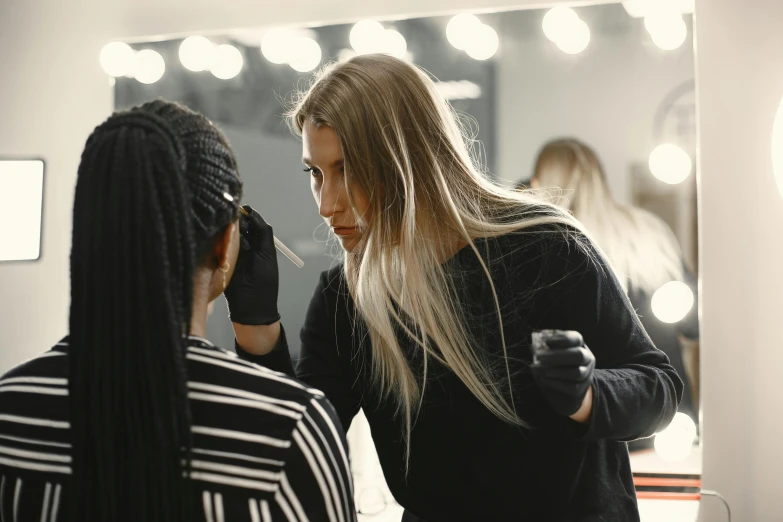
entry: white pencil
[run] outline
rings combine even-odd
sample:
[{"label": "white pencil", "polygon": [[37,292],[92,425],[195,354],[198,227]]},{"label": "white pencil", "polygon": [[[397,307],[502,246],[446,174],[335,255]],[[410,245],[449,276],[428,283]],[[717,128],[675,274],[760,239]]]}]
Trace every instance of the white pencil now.
[{"label": "white pencil", "polygon": [[274,242],[277,249],[281,252],[291,261],[300,268],[304,267],[304,262],[295,254],[287,247],[276,237],[274,237]]}]

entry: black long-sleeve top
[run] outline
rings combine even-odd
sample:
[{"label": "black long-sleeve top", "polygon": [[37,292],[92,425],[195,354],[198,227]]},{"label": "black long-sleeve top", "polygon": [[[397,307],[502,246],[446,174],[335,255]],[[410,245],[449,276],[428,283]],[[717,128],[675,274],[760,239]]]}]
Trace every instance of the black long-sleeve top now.
[{"label": "black long-sleeve top", "polygon": [[[650,435],[672,420],[684,386],[663,352],[657,350],[643,329],[618,281],[593,247],[582,248],[572,239],[577,232],[548,229],[551,233],[517,233],[476,242],[490,270],[499,298],[512,375],[511,387],[519,416],[529,428],[514,427],[492,415],[450,370],[430,360],[424,401],[411,434],[410,472],[406,477],[404,465],[403,421],[396,415],[393,400],[381,400],[370,374],[372,350],[346,287],[340,266],[322,274],[314,294],[301,335],[302,345],[295,376],[327,394],[346,429],[360,408],[365,411],[388,485],[400,505],[428,522],[553,520],[608,521],[633,521],[639,518],[626,441]],[[592,415],[585,426],[559,415],[550,407],[529,373],[531,331],[548,328],[578,330],[596,358]],[[500,380],[505,373],[497,317],[489,283],[473,251],[468,247],[457,253],[445,266],[459,287],[459,299],[476,349],[498,372]],[[264,357],[243,356],[280,370],[292,369],[285,345]],[[402,341],[414,371],[421,372],[421,357],[411,342]]]}]

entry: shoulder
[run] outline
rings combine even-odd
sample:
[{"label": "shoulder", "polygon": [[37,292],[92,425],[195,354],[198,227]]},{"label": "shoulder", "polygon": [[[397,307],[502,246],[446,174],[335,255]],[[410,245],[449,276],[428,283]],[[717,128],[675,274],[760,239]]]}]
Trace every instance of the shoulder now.
[{"label": "shoulder", "polygon": [[338,309],[342,310],[353,305],[345,274],[343,263],[340,263],[323,272],[320,275],[311,300],[310,307],[310,311],[326,310],[331,313]]},{"label": "shoulder", "polygon": [[342,262],[322,272],[319,279],[318,289],[322,290],[326,290],[332,293],[343,293],[347,291],[346,281],[344,269],[344,265]]},{"label": "shoulder", "polygon": [[286,400],[285,406],[301,412],[309,405],[311,400],[325,397],[322,392],[284,374],[242,359],[234,352],[219,348],[201,339],[191,339],[187,351],[187,357],[191,371],[191,382],[195,378],[208,376],[213,386],[222,387],[227,394],[265,401],[268,398]]},{"label": "shoulder", "polygon": [[501,236],[485,239],[490,254],[495,254],[492,262],[501,262],[506,265],[520,266],[536,263],[551,267],[566,265],[572,268],[584,265],[591,261],[600,263],[602,259],[600,252],[589,237],[581,230],[573,225],[562,223],[548,223],[522,228]]},{"label": "shoulder", "polygon": [[10,379],[20,380],[20,379],[36,377],[57,377],[66,378],[68,366],[68,349],[67,338],[56,345],[50,350],[19,364],[4,374],[0,379],[0,385]]}]

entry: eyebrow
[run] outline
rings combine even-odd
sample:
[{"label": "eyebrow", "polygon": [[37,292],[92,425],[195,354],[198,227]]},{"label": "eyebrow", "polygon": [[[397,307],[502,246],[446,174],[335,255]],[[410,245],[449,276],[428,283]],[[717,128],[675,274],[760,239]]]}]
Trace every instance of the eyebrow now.
[{"label": "eyebrow", "polygon": [[[344,158],[336,160],[330,165],[331,168],[335,168],[339,167],[344,166]],[[303,156],[302,160],[303,164],[307,165],[308,166],[312,166],[313,164],[311,159]]]}]

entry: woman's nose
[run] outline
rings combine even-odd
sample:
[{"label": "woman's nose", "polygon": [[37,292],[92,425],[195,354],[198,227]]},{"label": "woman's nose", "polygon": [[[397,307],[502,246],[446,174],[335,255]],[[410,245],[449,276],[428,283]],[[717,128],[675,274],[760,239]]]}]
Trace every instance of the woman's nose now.
[{"label": "woman's nose", "polygon": [[322,217],[327,218],[331,218],[337,213],[343,210],[344,205],[342,200],[345,198],[345,188],[341,180],[334,180],[325,180],[320,191],[319,212]]}]

